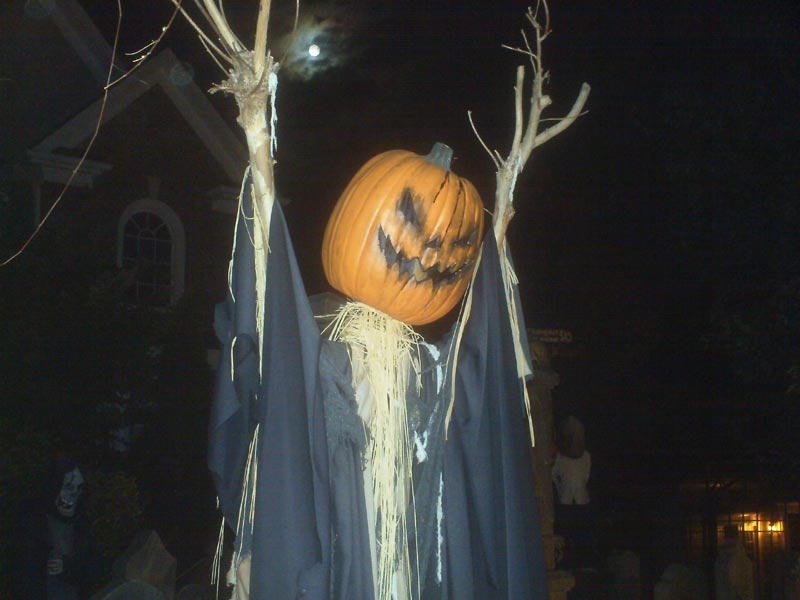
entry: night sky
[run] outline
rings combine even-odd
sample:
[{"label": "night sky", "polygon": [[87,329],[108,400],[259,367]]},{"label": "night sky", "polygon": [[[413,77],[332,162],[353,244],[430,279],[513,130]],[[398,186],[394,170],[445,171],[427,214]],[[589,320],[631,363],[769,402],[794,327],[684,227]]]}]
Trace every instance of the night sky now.
[{"label": "night sky", "polygon": [[[727,387],[786,390],[786,369],[794,362],[796,296],[774,297],[797,283],[797,163],[799,134],[800,44],[798,11],[789,1],[645,3],[562,0],[550,3],[552,34],[545,44],[545,63],[551,74],[547,90],[555,102],[544,116],[564,115],[585,80],[593,87],[585,115],[564,134],[536,150],[517,187],[515,219],[509,233],[518,268],[528,327],[572,330],[573,344],[559,348],[555,366],[562,376],[555,409],[559,415],[575,412],[589,423],[590,439],[614,456],[632,452],[665,454],[706,444],[710,432],[696,428],[698,402],[714,413],[726,410]],[[309,292],[326,290],[319,259],[320,234],[338,195],[357,168],[376,152],[399,147],[425,154],[435,140],[455,148],[454,171],[474,181],[489,208],[493,204],[494,168],[472,133],[466,116],[469,109],[486,144],[506,154],[512,136],[514,71],[521,57],[500,45],[520,46],[526,2],[512,1],[303,2],[301,23],[313,24],[314,41],[320,45],[320,69],[287,68],[280,77],[277,171],[278,193],[292,201],[286,211]],[[171,11],[167,2],[125,2],[120,50],[132,51],[155,37]],[[206,89],[222,77],[185,23],[177,20],[164,42],[193,67],[197,84]],[[244,40],[251,40],[256,3],[227,3],[229,16]],[[271,37],[276,46],[290,27],[294,2],[274,2]],[[83,1],[110,38],[116,16],[114,2]],[[236,117],[233,99],[213,96],[214,104],[232,120]],[[744,342],[732,331],[731,322],[749,322]],[[770,331],[753,345],[758,326]],[[745,416],[756,400],[744,400]]]},{"label": "night sky", "polygon": [[[793,449],[796,397],[788,393],[800,372],[800,310],[800,266],[797,159],[800,149],[800,16],[789,0],[746,1],[605,2],[551,0],[552,34],[545,44],[544,62],[551,75],[546,90],[555,102],[544,117],[565,115],[584,81],[593,86],[584,116],[563,134],[536,150],[517,185],[515,218],[509,229],[528,327],[568,329],[574,342],[555,348],[554,367],[562,377],[555,394],[557,417],[573,413],[586,422],[590,444],[609,473],[625,473],[639,465],[679,465],[723,448],[762,455]],[[383,150],[402,148],[425,154],[437,140],[455,148],[454,172],[473,181],[491,210],[494,191],[494,167],[469,128],[468,109],[487,144],[505,156],[512,138],[514,69],[523,59],[500,45],[520,46],[526,3],[519,1],[368,1],[303,3],[301,21],[321,50],[313,69],[286,60],[278,91],[277,189],[289,202],[285,209],[308,292],[326,291],[319,255],[323,227],[338,195],[361,164]],[[172,10],[169,1],[124,1],[119,54],[134,52],[159,35]],[[178,17],[163,42],[192,68],[197,85],[206,90],[223,78],[185,22]],[[247,44],[251,44],[257,2],[227,2],[228,17]],[[116,1],[80,0],[111,43],[116,19]],[[281,38],[291,29],[294,1],[274,0],[271,34],[279,58]],[[232,124],[236,119],[234,99],[213,95],[212,102]],[[634,455],[649,455],[655,462],[629,460]]]},{"label": "night sky", "polygon": [[[722,476],[731,463],[746,463],[783,493],[800,499],[800,236],[800,11],[792,0],[642,2],[550,0],[552,34],[545,43],[544,62],[550,74],[546,89],[554,103],[543,116],[556,118],[567,113],[584,81],[593,87],[583,116],[561,135],[536,149],[517,185],[514,216],[508,234],[517,269],[527,327],[570,330],[573,342],[550,347],[553,368],[561,378],[553,393],[556,420],[573,413],[585,423],[597,500],[609,516],[638,504],[650,511],[684,479]],[[322,231],[339,194],[359,167],[377,153],[398,147],[425,155],[436,141],[455,149],[454,172],[474,182],[490,211],[494,201],[494,166],[469,127],[468,110],[487,145],[506,156],[513,136],[515,69],[525,59],[501,45],[519,46],[528,3],[517,0],[355,0],[302,3],[300,26],[321,49],[317,61],[296,61],[290,53],[279,77],[276,181],[308,293],[328,291],[320,261]],[[170,0],[124,0],[118,57],[138,50],[158,36],[172,11]],[[186,23],[178,17],[163,41],[191,70],[203,91],[224,78]],[[9,346],[4,373],[32,373],[25,393],[69,387],[66,357],[52,361],[55,374],[45,386],[35,366],[50,356],[31,357]],[[89,344],[61,313],[64,296],[46,304],[53,314],[27,316],[66,348]],[[247,45],[251,45],[258,1],[226,1],[228,17]],[[274,0],[270,38],[280,59],[292,21],[294,0]],[[113,39],[117,2],[110,0],[79,0],[110,43]],[[186,393],[185,365],[169,363],[163,372],[175,372],[174,397],[209,394],[203,380]],[[162,419],[203,432],[195,442],[205,448],[206,409]],[[237,110],[233,99],[215,93],[210,100],[235,130]],[[186,314],[185,331],[210,330],[212,314]],[[5,390],[18,413],[38,420],[21,391]],[[79,216],[78,191],[57,210]],[[109,331],[109,346],[124,348],[127,341]],[[202,478],[208,477],[202,459],[191,455]],[[43,235],[56,242],[62,232],[55,226]],[[80,281],[79,265],[68,264],[70,276]],[[17,339],[28,342],[24,325],[17,324]],[[48,263],[49,257],[34,254],[32,264]],[[20,267],[18,282],[35,277]],[[651,484],[647,494],[631,482]],[[199,356],[204,340],[192,339]],[[9,300],[17,290],[0,287]],[[85,347],[85,354],[111,351]]]}]

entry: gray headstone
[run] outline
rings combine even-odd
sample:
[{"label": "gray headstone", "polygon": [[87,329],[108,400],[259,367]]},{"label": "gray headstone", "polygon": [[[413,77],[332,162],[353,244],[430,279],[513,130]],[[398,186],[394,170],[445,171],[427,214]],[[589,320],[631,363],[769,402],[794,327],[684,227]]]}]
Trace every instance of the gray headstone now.
[{"label": "gray headstone", "polygon": [[666,568],[654,590],[654,600],[708,600],[706,580],[703,571],[695,567],[678,564],[671,564]]},{"label": "gray headstone", "polygon": [[209,589],[208,586],[204,586],[199,584],[189,584],[180,589],[178,594],[176,600],[206,600],[212,598],[208,593]]},{"label": "gray headstone", "polygon": [[612,577],[612,581],[609,590],[609,598],[612,600],[639,600],[642,595],[640,576],[640,559],[638,555],[631,551],[613,552],[608,559],[608,568]]},{"label": "gray headstone", "polygon": [[715,590],[717,600],[754,600],[755,594],[754,567],[744,548],[739,541],[738,532],[732,536],[727,536],[720,548],[714,565],[715,577]]},{"label": "gray headstone", "polygon": [[142,581],[159,590],[167,600],[173,600],[175,593],[177,560],[167,551],[156,531],[149,530],[140,532],[122,555],[115,560],[113,570],[115,580],[122,581]]},{"label": "gray headstone", "polygon": [[166,600],[165,595],[159,590],[145,582],[138,580],[125,581],[97,595],[93,596],[93,600]]}]

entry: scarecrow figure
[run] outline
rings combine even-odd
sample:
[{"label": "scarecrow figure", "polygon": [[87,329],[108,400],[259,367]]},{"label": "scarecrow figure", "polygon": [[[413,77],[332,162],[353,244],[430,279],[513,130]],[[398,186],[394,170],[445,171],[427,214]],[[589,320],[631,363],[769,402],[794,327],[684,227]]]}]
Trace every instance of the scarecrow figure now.
[{"label": "scarecrow figure", "polygon": [[[281,210],[275,201],[274,162],[278,63],[266,44],[271,0],[260,0],[253,47],[249,50],[231,29],[219,0],[196,0],[214,34],[208,34],[190,19],[205,45],[225,69],[226,79],[212,89],[233,95],[248,145],[250,175],[243,185],[229,275],[229,297],[216,311],[215,327],[223,349],[210,428],[209,462],[224,517],[236,530],[231,576],[235,598],[369,600],[444,599],[545,599],[547,595],[529,452],[532,427],[523,378],[530,374],[514,273],[505,239],[516,182],[533,150],[565,130],[579,117],[590,91],[585,83],[567,115],[542,128],[542,111],[553,103],[544,91],[542,44],[550,32],[547,2],[542,0],[525,14],[533,34],[518,51],[529,60],[532,76],[527,113],[523,105],[525,66],[518,65],[514,98],[515,133],[506,159],[482,143],[498,171],[492,227],[483,227],[483,207],[472,184],[450,172],[451,150],[438,143],[427,157],[396,150],[375,157],[356,174],[334,210],[323,243],[323,262],[330,284],[348,298],[321,333],[306,295]],[[462,306],[449,332],[437,341],[424,341],[413,327],[442,318]]]},{"label": "scarecrow figure", "polygon": [[[473,186],[450,171],[451,150],[438,143],[427,157],[396,150],[375,157],[357,173],[335,207],[323,241],[323,264],[330,283],[349,297],[321,333],[304,290],[281,209],[273,204],[263,302],[256,293],[257,277],[251,231],[253,211],[249,185],[242,195],[230,272],[230,295],[217,311],[215,327],[224,347],[211,423],[209,460],[224,517],[237,531],[231,575],[236,598],[393,599],[542,599],[548,597],[533,488],[524,382],[524,324],[516,309],[509,309],[505,271],[512,267],[504,245],[501,256],[491,227],[484,228],[482,204]],[[430,344],[411,327],[439,319],[460,305],[460,311],[448,333]]]}]

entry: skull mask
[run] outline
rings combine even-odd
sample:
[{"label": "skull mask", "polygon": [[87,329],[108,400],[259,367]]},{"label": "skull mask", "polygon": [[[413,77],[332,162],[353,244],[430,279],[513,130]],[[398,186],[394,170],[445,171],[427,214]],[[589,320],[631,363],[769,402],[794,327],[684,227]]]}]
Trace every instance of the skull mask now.
[{"label": "skull mask", "polygon": [[63,482],[59,493],[55,501],[55,506],[60,516],[67,518],[73,518],[77,509],[78,501],[83,490],[84,483],[84,479],[79,469],[76,467],[63,475]]}]

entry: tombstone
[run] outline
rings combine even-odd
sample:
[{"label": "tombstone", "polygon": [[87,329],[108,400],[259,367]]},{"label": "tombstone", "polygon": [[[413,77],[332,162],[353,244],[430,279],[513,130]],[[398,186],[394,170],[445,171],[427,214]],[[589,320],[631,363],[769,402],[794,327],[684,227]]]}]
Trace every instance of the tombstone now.
[{"label": "tombstone", "polygon": [[770,558],[768,565],[768,589],[770,593],[770,600],[789,600],[789,581],[788,576],[792,566],[791,562],[792,560],[791,555],[779,548]]},{"label": "tombstone", "polygon": [[753,565],[746,552],[739,538],[738,528],[734,525],[724,527],[724,541],[720,546],[714,567],[716,600],[755,600],[755,589]]},{"label": "tombstone", "polygon": [[680,564],[672,564],[667,567],[654,589],[654,600],[708,600],[708,595],[704,573],[700,569]]},{"label": "tombstone", "polygon": [[158,589],[145,582],[134,579],[135,580],[123,581],[117,584],[113,584],[103,591],[91,597],[94,600],[166,600],[166,596]]},{"label": "tombstone", "polygon": [[632,551],[618,551],[611,554],[607,560],[608,570],[612,579],[609,589],[609,600],[640,600],[642,595],[640,567],[640,557]]},{"label": "tombstone", "polygon": [[784,596],[785,600],[800,600],[800,556],[792,555],[786,575],[784,579]]},{"label": "tombstone", "polygon": [[206,600],[213,597],[208,594],[208,586],[204,586],[199,584],[189,584],[181,588],[175,600]]},{"label": "tombstone", "polygon": [[166,549],[157,533],[152,530],[139,532],[124,553],[115,560],[112,572],[114,581],[129,581],[136,580],[144,582],[161,591],[166,600],[173,600],[175,592],[177,560]]}]

